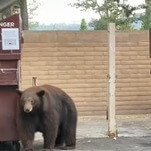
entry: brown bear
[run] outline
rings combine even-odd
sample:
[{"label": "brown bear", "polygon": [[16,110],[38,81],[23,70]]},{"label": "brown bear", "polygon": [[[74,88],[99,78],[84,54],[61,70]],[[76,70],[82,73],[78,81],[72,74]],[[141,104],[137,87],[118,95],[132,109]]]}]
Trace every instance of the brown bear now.
[{"label": "brown bear", "polygon": [[18,90],[17,93],[19,94],[19,98],[17,108],[17,126],[21,141],[25,150],[26,151],[33,151],[33,147],[34,135],[36,131],[42,132],[44,140],[44,145],[43,147],[45,151],[47,150],[52,151],[55,146],[57,147],[61,147],[63,149],[74,149],[76,144],[76,137],[77,115],[77,111],[74,103],[70,96],[62,90],[61,89],[54,86],[48,85],[44,85],[40,86],[37,86],[31,87],[23,91],[23,92]]}]

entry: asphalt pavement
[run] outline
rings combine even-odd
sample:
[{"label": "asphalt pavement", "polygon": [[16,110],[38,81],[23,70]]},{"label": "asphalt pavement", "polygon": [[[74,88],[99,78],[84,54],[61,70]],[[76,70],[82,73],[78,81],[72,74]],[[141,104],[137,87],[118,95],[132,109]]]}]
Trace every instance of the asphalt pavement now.
[{"label": "asphalt pavement", "polygon": [[[75,150],[73,151],[151,151],[151,115],[137,115],[132,116],[117,116],[117,121],[116,119],[117,125],[118,137],[113,139],[108,137],[108,122],[105,117],[81,117],[78,119],[77,134],[77,145]],[[34,145],[35,151],[42,151],[42,147],[43,141],[41,133],[37,133],[35,137],[35,143]],[[54,151],[60,151],[55,149]]]}]

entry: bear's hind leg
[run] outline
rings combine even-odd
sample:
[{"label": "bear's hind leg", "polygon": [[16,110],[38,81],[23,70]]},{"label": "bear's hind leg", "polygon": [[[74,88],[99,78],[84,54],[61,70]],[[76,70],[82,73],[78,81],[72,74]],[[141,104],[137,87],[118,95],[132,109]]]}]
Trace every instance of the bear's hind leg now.
[{"label": "bear's hind leg", "polygon": [[65,141],[65,136],[64,138],[65,133],[63,125],[62,124],[59,126],[58,133],[55,143],[55,148],[58,149],[62,149],[63,146]]},{"label": "bear's hind leg", "polygon": [[64,149],[75,149],[76,145],[76,133],[77,119],[76,112],[74,113],[75,112],[70,112],[70,114],[68,114],[68,117],[66,121],[65,132],[65,145]]},{"label": "bear's hind leg", "polygon": [[66,129],[65,138],[65,145],[63,149],[75,149],[76,143],[76,128],[70,127],[72,128]]}]

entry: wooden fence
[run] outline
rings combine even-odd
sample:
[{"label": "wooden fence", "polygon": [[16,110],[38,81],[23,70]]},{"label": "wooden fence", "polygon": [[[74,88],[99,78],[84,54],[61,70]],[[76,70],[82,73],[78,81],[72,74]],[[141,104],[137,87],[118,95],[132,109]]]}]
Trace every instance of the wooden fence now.
[{"label": "wooden fence", "polygon": [[[24,39],[22,61],[22,90],[32,85],[32,77],[37,77],[37,85],[46,84],[51,84],[59,87],[66,91],[72,97],[76,104],[79,115],[93,116],[94,115],[105,115],[107,106],[107,89],[108,59],[108,31],[24,31]],[[116,34],[116,108],[117,114],[147,114],[151,113],[151,78],[150,69],[149,46],[149,31],[117,31]]]}]

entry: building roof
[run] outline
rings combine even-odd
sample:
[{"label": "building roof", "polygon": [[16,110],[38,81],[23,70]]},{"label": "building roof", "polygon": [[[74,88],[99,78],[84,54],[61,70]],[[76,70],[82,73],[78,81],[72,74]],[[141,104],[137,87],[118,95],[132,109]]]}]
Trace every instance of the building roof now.
[{"label": "building roof", "polygon": [[1,11],[11,5],[17,1],[19,0],[0,0],[0,11]]}]

